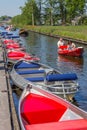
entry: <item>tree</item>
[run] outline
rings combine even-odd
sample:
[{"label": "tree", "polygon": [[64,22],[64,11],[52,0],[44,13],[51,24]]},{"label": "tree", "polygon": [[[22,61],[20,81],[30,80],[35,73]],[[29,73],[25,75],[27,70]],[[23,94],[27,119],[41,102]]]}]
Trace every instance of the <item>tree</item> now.
[{"label": "tree", "polygon": [[39,24],[41,25],[42,23],[44,24],[51,25],[51,26],[56,24],[57,25],[59,20],[60,21],[62,25],[63,24],[69,23],[70,24],[72,20],[76,19],[77,17],[81,17],[86,11],[87,0],[27,0],[25,3],[24,7],[20,7],[20,8],[22,12],[21,17],[20,15],[20,19],[19,17],[16,18],[23,20],[19,22],[21,22],[26,25],[30,24],[34,26],[36,23],[36,25]]},{"label": "tree", "polygon": [[44,11],[45,21],[49,21],[49,23],[51,26],[54,25],[54,21],[55,11],[56,4],[56,0],[55,1],[53,0],[49,0],[44,2],[45,6],[44,7]]},{"label": "tree", "polygon": [[39,13],[37,5],[35,1],[36,0],[27,0],[27,2],[26,2],[24,7],[20,9],[22,10],[22,16],[27,20],[27,24],[32,24],[34,27],[34,23],[35,25],[38,21],[38,11]]},{"label": "tree", "polygon": [[38,12],[39,10],[38,14],[39,18],[38,19],[40,25],[41,25],[43,21],[42,22],[43,17],[42,19],[43,15],[42,16],[43,12],[42,14],[43,10],[44,0],[36,0],[36,1],[38,8]]},{"label": "tree", "polygon": [[76,17],[80,16],[84,14],[85,0],[71,0],[73,1],[70,0],[66,0],[66,4],[67,16],[67,21],[72,22],[70,21]]}]

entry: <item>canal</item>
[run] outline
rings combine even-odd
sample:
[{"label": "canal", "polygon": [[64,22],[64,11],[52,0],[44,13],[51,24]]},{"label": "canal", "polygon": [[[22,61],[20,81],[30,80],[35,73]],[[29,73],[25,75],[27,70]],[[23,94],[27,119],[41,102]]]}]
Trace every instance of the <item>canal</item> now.
[{"label": "canal", "polygon": [[74,57],[72,58],[58,55],[57,50],[57,43],[58,39],[53,37],[47,36],[32,32],[29,32],[29,36],[25,39],[22,40],[24,40],[24,44],[27,50],[26,51],[32,54],[36,55],[41,58],[41,63],[47,64],[48,65],[59,70],[59,71],[63,73],[70,72],[74,72],[76,73],[78,77],[79,89],[77,93],[75,95],[75,97],[74,97],[79,107],[86,111],[87,111],[87,45],[80,44],[76,44],[76,46],[83,46],[84,48],[84,53],[82,58],[76,58]]}]

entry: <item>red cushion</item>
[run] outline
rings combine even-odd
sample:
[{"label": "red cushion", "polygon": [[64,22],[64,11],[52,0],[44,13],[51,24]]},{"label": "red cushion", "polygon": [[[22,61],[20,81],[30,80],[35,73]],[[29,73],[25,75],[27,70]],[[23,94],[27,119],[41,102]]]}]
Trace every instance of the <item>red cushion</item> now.
[{"label": "red cushion", "polygon": [[58,121],[61,117],[65,111],[66,109],[66,107],[60,104],[53,100],[43,96],[40,96],[35,94],[31,94],[29,95],[23,100],[21,110],[21,114],[22,116],[28,123],[33,124],[40,123],[53,122]]},{"label": "red cushion", "polygon": [[64,46],[60,46],[59,49],[67,49],[67,45],[62,45]]}]

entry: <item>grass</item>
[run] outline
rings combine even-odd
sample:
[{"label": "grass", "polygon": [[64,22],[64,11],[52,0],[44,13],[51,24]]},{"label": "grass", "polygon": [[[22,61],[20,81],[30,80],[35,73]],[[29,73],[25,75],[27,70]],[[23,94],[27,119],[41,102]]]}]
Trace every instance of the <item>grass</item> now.
[{"label": "grass", "polygon": [[29,30],[36,31],[34,32],[44,33],[48,35],[61,36],[75,39],[85,41],[87,41],[87,26],[28,26],[24,27],[27,28]]}]

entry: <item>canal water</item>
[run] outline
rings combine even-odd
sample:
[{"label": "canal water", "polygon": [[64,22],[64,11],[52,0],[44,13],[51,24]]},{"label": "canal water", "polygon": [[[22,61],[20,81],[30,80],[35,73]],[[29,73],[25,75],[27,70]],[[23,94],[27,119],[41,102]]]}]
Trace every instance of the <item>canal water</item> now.
[{"label": "canal water", "polygon": [[87,111],[87,45],[79,44],[76,43],[76,46],[83,46],[84,48],[84,53],[82,58],[76,58],[74,57],[72,58],[58,55],[57,50],[57,44],[58,38],[50,37],[51,36],[42,35],[37,33],[31,32],[29,32],[29,36],[25,39],[23,39],[24,41],[24,45],[25,45],[27,50],[26,51],[30,53],[38,56],[42,60],[40,60],[41,62],[59,70],[60,72],[65,73],[70,72],[74,72],[76,73],[78,77],[79,89],[77,93],[75,95],[75,97],[74,97],[79,107],[86,111]]}]

